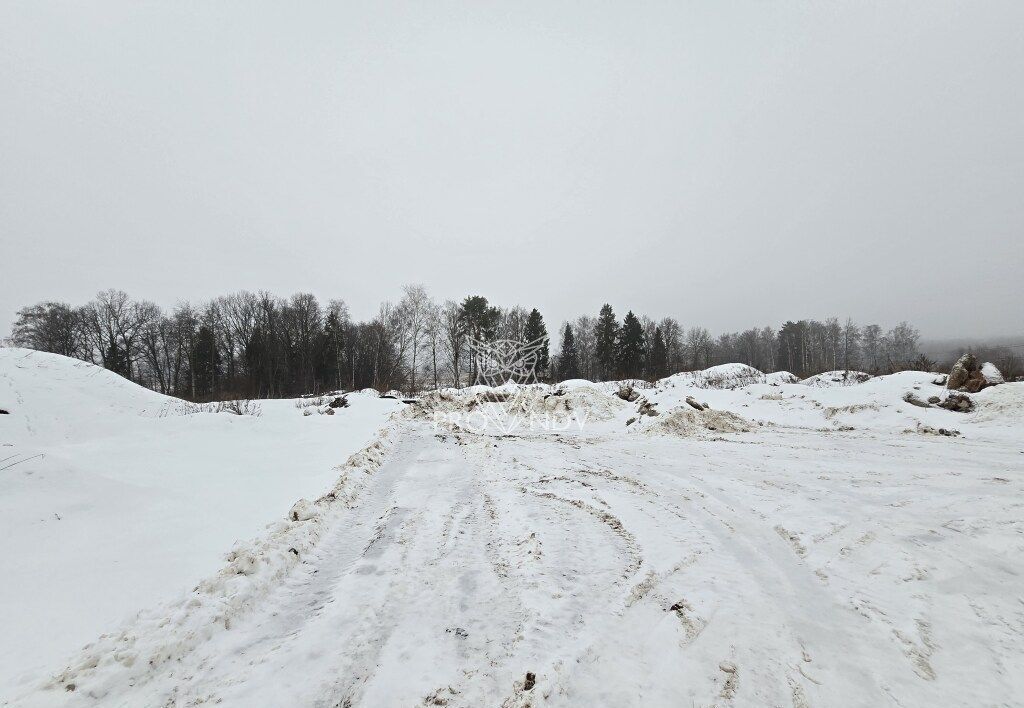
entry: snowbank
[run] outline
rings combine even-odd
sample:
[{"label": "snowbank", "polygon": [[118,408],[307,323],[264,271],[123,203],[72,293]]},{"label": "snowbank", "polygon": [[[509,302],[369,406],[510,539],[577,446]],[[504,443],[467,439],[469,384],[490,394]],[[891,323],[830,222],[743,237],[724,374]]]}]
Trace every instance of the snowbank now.
[{"label": "snowbank", "polygon": [[[939,400],[949,394],[932,373],[907,371],[868,379],[855,385],[856,381],[867,375],[857,374],[847,377],[844,372],[832,372],[798,383],[777,382],[765,377],[765,382],[730,388],[701,388],[692,384],[692,375],[677,375],[661,381],[656,389],[644,392],[644,397],[664,411],[686,406],[688,396],[716,411],[728,411],[754,423],[764,423],[783,428],[804,428],[845,432],[859,431],[900,432],[920,426],[961,430],[965,436],[1004,437],[1009,434],[1014,417],[1012,395],[1008,391],[998,392],[1013,384],[997,386],[972,396],[978,404],[977,412],[969,415],[945,410],[928,401]],[[990,395],[993,405],[988,413],[980,402]],[[907,400],[912,399],[925,406],[914,405]],[[682,385],[689,379],[691,386]]]},{"label": "snowbank", "polygon": [[787,371],[779,371],[765,375],[765,383],[771,385],[794,384],[799,382],[799,377],[792,373]]},{"label": "snowbank", "polygon": [[585,379],[569,379],[561,382],[557,384],[557,388],[568,390],[568,389],[581,388],[589,388],[603,390],[601,385]]},{"label": "snowbank", "polygon": [[975,406],[975,411],[966,416],[971,422],[980,423],[988,422],[995,423],[1005,426],[1017,427],[1022,438],[1024,438],[1024,382],[1012,382],[984,389],[970,396]]},{"label": "snowbank", "polygon": [[678,373],[657,382],[659,387],[674,387],[678,386],[707,389],[727,389],[765,382],[765,375],[756,368],[744,364],[732,363],[714,366],[700,371]]},{"label": "snowbank", "polygon": [[383,434],[370,445],[352,456],[337,470],[340,474],[333,488],[312,503],[302,499],[294,505],[285,520],[268,525],[266,534],[252,541],[238,543],[225,557],[226,563],[216,574],[199,582],[195,589],[172,602],[146,608],[121,632],[101,635],[97,641],[86,646],[69,666],[46,683],[45,687],[60,693],[73,692],[101,700],[110,690],[147,674],[183,656],[216,633],[227,629],[284,578],[312,549],[331,525],[331,513],[353,503],[368,480],[381,466],[391,443],[389,436]]},{"label": "snowbank", "polygon": [[0,423],[4,442],[33,440],[40,443],[68,442],[92,439],[97,436],[117,432],[122,425],[133,422],[142,417],[155,418],[175,413],[183,401],[151,391],[109,371],[88,363],[53,354],[18,348],[0,348],[0,408],[10,412]]},{"label": "snowbank", "polygon": [[800,383],[807,386],[822,388],[829,388],[841,386],[850,386],[866,382],[873,377],[864,372],[840,370],[821,373],[804,379]]},{"label": "snowbank", "polygon": [[559,429],[573,423],[580,425],[611,420],[629,409],[629,404],[607,391],[605,387],[578,380],[553,386],[538,384],[508,384],[498,387],[476,386],[460,389],[445,389],[427,393],[407,408],[402,415],[416,420],[429,421],[452,429],[491,433],[531,430]]},{"label": "snowbank", "polygon": [[[625,403],[616,394],[623,382],[590,382],[576,379],[556,386],[540,385],[491,387],[477,386],[459,390],[449,389],[426,394],[421,401],[407,409],[406,415],[422,420],[438,420],[449,413],[451,428],[489,433],[516,432],[538,428],[537,422],[546,418],[556,428],[570,420],[597,434],[643,429],[688,435],[708,427],[700,416],[694,417],[687,399],[710,406],[710,418],[726,412],[740,419],[713,420],[708,424],[720,431],[759,428],[761,423],[781,427],[849,432],[859,430],[898,432],[927,428],[963,430],[964,434],[1005,436],[1015,416],[1011,393],[990,394],[1011,384],[985,389],[993,403],[987,408],[979,402],[978,412],[969,417],[939,408],[928,399],[940,399],[948,393],[932,373],[911,371],[876,377],[853,371],[828,372],[799,381],[788,371],[766,375],[744,364],[729,364],[695,372],[679,373],[636,391],[640,396],[636,403]],[[641,415],[640,405],[655,405],[662,417]],[[972,421],[1001,423],[972,431]],[[511,416],[521,419],[512,431],[505,424]],[[667,419],[677,409],[683,410],[674,420]],[[625,425],[633,417],[635,425]]]},{"label": "snowbank", "polygon": [[283,518],[297,498],[317,498],[338,479],[337,464],[372,440],[400,403],[368,396],[350,396],[350,405],[331,416],[304,417],[295,400],[260,401],[260,417],[195,412],[182,401],[147,390],[101,368],[56,355],[15,348],[0,348],[0,409],[10,411],[0,419],[0,536],[9,550],[0,555],[0,695],[6,698],[26,676],[52,670],[82,645],[123,622],[136,610],[165,601],[217,571],[236,539],[258,536],[269,520]]}]

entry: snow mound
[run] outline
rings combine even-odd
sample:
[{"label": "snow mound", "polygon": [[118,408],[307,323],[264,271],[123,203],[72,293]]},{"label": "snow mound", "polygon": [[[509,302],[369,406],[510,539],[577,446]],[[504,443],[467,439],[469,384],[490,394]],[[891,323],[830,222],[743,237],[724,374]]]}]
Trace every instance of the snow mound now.
[{"label": "snow mound", "polygon": [[[0,465],[0,536],[11,551],[0,555],[0,705],[19,687],[60,667],[87,642],[122,625],[128,611],[167,604],[224,566],[224,554],[236,540],[262,536],[268,521],[282,518],[297,498],[315,499],[338,481],[338,463],[370,443],[401,404],[362,395],[335,416],[302,417],[309,399],[260,400],[261,416],[197,413],[218,408],[217,404],[196,405],[150,391],[98,366],[58,355],[17,348],[0,348],[0,411]],[[269,563],[243,553],[231,559],[244,577],[259,577]],[[320,508],[298,506],[293,515],[306,517]]]},{"label": "snow mound", "polygon": [[561,389],[584,388],[591,388],[601,390],[604,388],[599,384],[585,379],[570,379],[561,382],[556,386]]},{"label": "snow mound", "polygon": [[712,433],[726,433],[749,432],[757,425],[731,412],[711,409],[699,411],[690,407],[678,407],[655,418],[641,430],[648,434],[659,435],[671,435],[681,437],[696,437]]},{"label": "snow mound", "polygon": [[987,388],[972,396],[975,407],[975,411],[969,415],[972,422],[991,422],[1005,425],[1020,426],[1024,425],[1024,383],[1005,383],[1007,384]]},{"label": "snow mound", "polygon": [[741,363],[731,363],[714,366],[701,371],[687,372],[682,372],[661,380],[658,384],[663,387],[673,387],[678,386],[711,389],[732,389],[756,383],[764,383],[766,379],[765,375],[756,368]]},{"label": "snow mound", "polygon": [[770,373],[765,376],[765,383],[770,385],[793,384],[799,383],[799,377],[792,373],[787,371],[779,371]]},{"label": "snow mound", "polygon": [[626,402],[615,396],[593,387],[576,386],[568,388],[558,387],[549,395],[540,397],[539,407],[535,404],[531,409],[553,414],[563,419],[567,419],[574,413],[584,413],[589,420],[605,421],[614,417],[628,406]]},{"label": "snow mound", "polygon": [[849,386],[863,383],[873,378],[865,372],[837,370],[818,374],[802,380],[800,384],[818,388],[829,388]]},{"label": "snow mound", "polygon": [[430,420],[450,427],[486,432],[495,427],[500,428],[530,429],[565,425],[570,422],[605,421],[612,419],[628,406],[626,402],[590,382],[574,381],[566,385],[551,386],[539,384],[522,385],[510,384],[498,387],[475,386],[464,389],[445,389],[428,392],[402,414],[416,420]]},{"label": "snow mound", "polygon": [[90,440],[96,435],[119,430],[131,419],[160,417],[174,412],[183,401],[149,390],[99,366],[54,354],[19,348],[0,348],[0,408],[11,414],[4,421],[10,434],[18,431],[23,440],[33,439],[36,443],[70,440]]}]

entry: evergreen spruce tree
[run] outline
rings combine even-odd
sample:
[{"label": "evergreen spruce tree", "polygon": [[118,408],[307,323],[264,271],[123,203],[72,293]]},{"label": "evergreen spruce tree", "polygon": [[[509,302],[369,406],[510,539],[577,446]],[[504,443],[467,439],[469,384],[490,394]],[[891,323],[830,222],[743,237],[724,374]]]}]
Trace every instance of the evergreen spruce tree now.
[{"label": "evergreen spruce tree", "polygon": [[218,370],[220,359],[213,331],[209,326],[203,325],[198,330],[193,358],[195,370],[196,394],[200,397],[207,397],[213,394],[216,389],[218,380]]},{"label": "evergreen spruce tree", "polygon": [[267,379],[265,362],[266,358],[266,341],[261,328],[257,325],[253,330],[252,334],[244,349],[243,356],[246,371],[248,375],[250,396],[261,397],[266,394],[267,389],[266,384]]},{"label": "evergreen spruce tree", "polygon": [[540,340],[544,340],[538,352],[535,371],[539,379],[544,378],[548,369],[550,361],[549,345],[547,340],[548,334],[541,314],[535,307],[529,314],[524,329],[524,339],[526,344],[532,344]]},{"label": "evergreen spruce tree", "polygon": [[619,372],[623,378],[639,378],[643,372],[645,345],[643,328],[638,318],[630,310],[624,319],[617,342],[616,351],[616,359],[618,364]]},{"label": "evergreen spruce tree", "polygon": [[130,378],[130,367],[128,359],[123,349],[118,346],[116,342],[111,342],[109,346],[106,350],[103,362],[105,368],[126,378]]},{"label": "evergreen spruce tree", "polygon": [[601,309],[594,329],[595,343],[595,353],[596,366],[599,380],[609,380],[615,375],[617,366],[616,355],[616,345],[619,328],[612,307],[608,304],[604,304]]},{"label": "evergreen spruce tree", "polygon": [[558,379],[562,381],[579,378],[579,355],[572,327],[570,324],[566,324],[563,329],[561,343],[561,348],[558,363]]},{"label": "evergreen spruce tree", "polygon": [[668,368],[668,353],[661,326],[655,328],[653,342],[651,346],[650,361],[650,368],[648,375],[651,380],[657,380],[666,376]]},{"label": "evergreen spruce tree", "polygon": [[321,376],[323,381],[328,382],[331,387],[338,389],[342,389],[343,358],[345,346],[344,324],[336,312],[331,312],[325,320],[321,353]]}]

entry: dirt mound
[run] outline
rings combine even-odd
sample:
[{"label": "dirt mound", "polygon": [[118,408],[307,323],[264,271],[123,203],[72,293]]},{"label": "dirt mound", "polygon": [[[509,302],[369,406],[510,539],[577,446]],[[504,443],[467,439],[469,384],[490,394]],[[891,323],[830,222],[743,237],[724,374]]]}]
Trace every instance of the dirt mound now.
[{"label": "dirt mound", "polygon": [[449,389],[430,392],[406,409],[403,415],[419,420],[442,420],[466,428],[489,428],[491,423],[507,427],[513,425],[517,429],[549,425],[563,425],[574,420],[580,423],[609,420],[629,406],[627,402],[594,386],[506,385],[498,388],[480,387],[459,390]]},{"label": "dirt mound", "polygon": [[743,418],[730,412],[710,409],[701,411],[688,407],[679,407],[667,412],[655,419],[643,428],[645,433],[650,434],[671,435],[681,437],[696,437],[712,433],[729,433],[748,432],[758,426]]},{"label": "dirt mound", "polygon": [[956,412],[970,412],[974,410],[974,404],[972,399],[968,395],[957,393],[950,393],[946,398],[941,400],[937,405],[941,408]]},{"label": "dirt mound", "polygon": [[626,402],[597,388],[589,387],[582,387],[564,388],[558,387],[550,395],[542,396],[539,402],[539,409],[547,412],[567,414],[572,411],[585,412],[590,420],[601,421],[609,420],[629,406]]}]

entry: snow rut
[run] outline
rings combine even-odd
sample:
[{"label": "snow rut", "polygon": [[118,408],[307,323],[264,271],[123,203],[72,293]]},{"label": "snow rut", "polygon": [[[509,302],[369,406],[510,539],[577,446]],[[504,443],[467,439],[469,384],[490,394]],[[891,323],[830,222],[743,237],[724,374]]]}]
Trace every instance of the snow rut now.
[{"label": "snow rut", "polygon": [[[890,526],[913,512],[910,501],[870,483],[872,475],[841,477],[836,483],[820,468],[821,448],[779,445],[787,460],[770,481],[763,478],[764,461],[758,446],[667,437],[501,436],[438,432],[409,420],[400,428],[401,439],[356,495],[336,494],[334,513],[320,516],[321,534],[265,594],[252,597],[246,613],[233,614],[229,629],[205,634],[161,662],[146,666],[106,666],[102,693],[91,696],[88,682],[71,693],[58,687],[30,696],[25,705],[166,705],[375,707],[380,706],[721,706],[940,705],[951,688],[940,683],[951,667],[937,603],[921,590],[929,580],[932,534],[916,539],[921,554],[887,555],[881,566],[870,558],[893,542]],[[979,599],[971,604],[972,617],[1004,628],[1000,646],[1012,652],[1020,627],[1006,612]],[[975,530],[989,527],[963,521],[949,534],[961,544],[976,543]],[[871,532],[852,510],[879,518]]]}]

